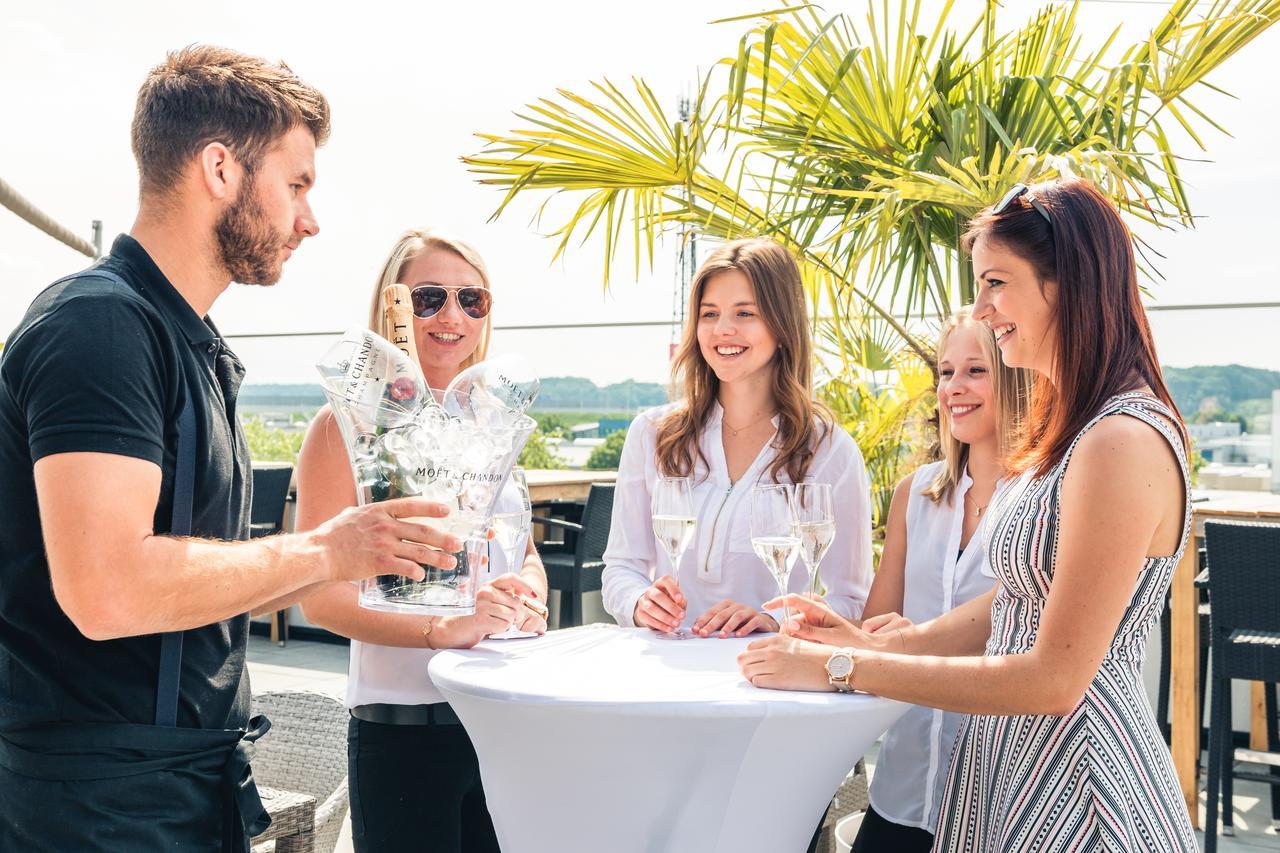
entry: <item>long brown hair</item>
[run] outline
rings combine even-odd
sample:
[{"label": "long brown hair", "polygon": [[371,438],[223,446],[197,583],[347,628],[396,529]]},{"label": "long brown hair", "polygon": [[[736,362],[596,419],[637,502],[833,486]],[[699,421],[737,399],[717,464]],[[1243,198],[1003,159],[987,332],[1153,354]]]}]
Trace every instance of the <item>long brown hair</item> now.
[{"label": "long brown hair", "polygon": [[[1027,424],[1005,464],[1011,474],[1033,469],[1044,474],[1060,463],[1073,440],[1111,397],[1146,386],[1177,416],[1176,407],[1161,374],[1153,338],[1140,296],[1131,234],[1113,204],[1091,184],[1077,178],[1037,184],[1029,191],[1048,213],[1051,223],[1022,195],[998,214],[990,207],[972,219],[962,241],[967,252],[979,238],[998,244],[1031,263],[1042,286],[1048,280],[1058,283],[1054,323],[1058,342],[1052,364],[1057,386],[1041,373],[1034,382]],[[1180,418],[1176,425],[1187,442]]]},{"label": "long brown hair", "polygon": [[698,441],[718,398],[719,380],[702,354],[697,336],[700,307],[707,283],[715,276],[736,269],[750,281],[761,316],[778,346],[773,359],[772,392],[779,423],[774,445],[777,454],[768,474],[775,482],[783,469],[794,483],[802,482],[819,442],[834,428],[831,413],[813,399],[812,374],[813,357],[805,298],[797,261],[785,247],[764,239],[755,238],[733,241],[715,250],[700,267],[692,284],[686,324],[672,370],[673,385],[681,390],[685,404],[676,408],[658,426],[656,445],[658,467],[663,476],[692,476],[698,461],[705,469],[709,466]]},{"label": "long brown hair", "polygon": [[[441,233],[429,228],[416,228],[405,231],[397,240],[382,267],[373,290],[369,319],[369,330],[381,333],[383,315],[382,290],[398,282],[409,262],[432,251],[448,251],[460,257],[476,270],[486,288],[492,290],[486,264],[475,248],[460,239]],[[461,363],[460,368],[464,369],[485,359],[490,339],[492,316],[491,310],[484,320],[478,345],[471,355]],[[412,286],[414,282],[403,282]]]},{"label": "long brown hair", "polygon": [[[991,380],[999,458],[1004,461],[1026,417],[1032,378],[1030,369],[1006,367],[1001,357],[994,336],[989,327],[972,317],[972,306],[966,306],[948,317],[941,329],[934,358],[935,364],[941,360],[951,334],[959,327],[974,328],[978,334],[980,348],[986,361]],[[949,504],[968,464],[969,446],[951,434],[949,419],[940,412],[938,420],[939,442],[944,463],[935,478],[922,492],[936,503],[946,500]]]}]

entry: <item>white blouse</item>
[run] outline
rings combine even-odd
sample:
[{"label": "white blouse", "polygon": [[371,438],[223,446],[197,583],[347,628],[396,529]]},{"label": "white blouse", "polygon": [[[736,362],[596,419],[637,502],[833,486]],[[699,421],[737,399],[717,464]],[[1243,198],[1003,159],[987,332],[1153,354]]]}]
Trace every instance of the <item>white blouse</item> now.
[{"label": "white blouse", "polygon": [[[942,461],[919,467],[910,484],[906,518],[907,548],[905,561],[903,615],[918,625],[990,591],[993,584],[979,524],[961,556],[960,546],[964,516],[964,497],[973,483],[966,471],[950,500],[937,503],[923,493],[946,464]],[[947,778],[953,745],[965,714],[913,705],[886,733],[881,747],[870,792],[871,804],[880,815],[896,824],[936,831],[940,803]]]},{"label": "white blouse", "polygon": [[[445,698],[433,685],[428,674],[428,664],[438,650],[422,648],[391,647],[351,640],[350,645],[349,674],[346,695],[348,708],[365,704],[382,703],[412,705],[445,702]],[[494,541],[490,541],[488,553],[489,561],[476,581],[477,587],[508,571],[506,553]],[[521,505],[518,490],[509,478],[495,506],[495,513],[517,511]]]},{"label": "white blouse", "polygon": [[[699,439],[709,470],[698,460],[691,485],[697,522],[693,541],[682,557],[678,580],[688,603],[683,626],[688,627],[715,604],[728,599],[757,608],[778,594],[777,582],[752,549],[750,541],[750,490],[756,483],[770,483],[768,468],[777,455],[771,439],[737,483],[730,482],[721,435],[723,410],[717,403]],[[672,574],[670,560],[658,548],[652,527],[651,492],[658,475],[655,445],[658,424],[682,401],[643,412],[633,421],[622,452],[615,493],[609,541],[604,556],[603,605],[620,625],[634,627],[633,615],[638,599],[657,577]],[[819,570],[831,607],[848,618],[860,617],[871,583],[871,517],[868,479],[861,453],[852,438],[838,427],[818,445],[805,479],[832,485],[837,531]],[[790,593],[808,590],[807,572],[797,555],[788,579]],[[785,470],[779,473],[779,482],[789,483]]]}]

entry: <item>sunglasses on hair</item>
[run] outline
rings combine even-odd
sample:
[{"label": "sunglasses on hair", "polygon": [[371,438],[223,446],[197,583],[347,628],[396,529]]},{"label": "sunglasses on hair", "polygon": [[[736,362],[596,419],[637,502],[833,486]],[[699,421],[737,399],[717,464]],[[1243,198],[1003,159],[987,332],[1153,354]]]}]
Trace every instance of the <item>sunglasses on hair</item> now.
[{"label": "sunglasses on hair", "polygon": [[431,283],[426,283],[412,286],[411,291],[413,313],[417,318],[426,319],[434,316],[444,308],[451,292],[457,301],[459,308],[468,316],[474,319],[481,319],[487,316],[492,306],[492,295],[487,288],[477,286],[449,287]]},{"label": "sunglasses on hair", "polygon": [[993,214],[1000,215],[1015,200],[1023,196],[1052,228],[1053,222],[1047,209],[1030,191],[1028,186],[1022,183],[1018,183],[1012,187],[993,209]]}]

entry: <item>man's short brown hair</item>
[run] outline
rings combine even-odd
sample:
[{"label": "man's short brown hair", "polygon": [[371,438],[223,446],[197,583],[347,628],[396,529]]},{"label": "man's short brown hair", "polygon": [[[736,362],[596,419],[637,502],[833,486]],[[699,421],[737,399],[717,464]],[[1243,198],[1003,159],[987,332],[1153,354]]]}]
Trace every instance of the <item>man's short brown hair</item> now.
[{"label": "man's short brown hair", "polygon": [[168,54],[166,61],[152,70],[139,92],[132,128],[132,147],[139,169],[142,194],[163,193],[173,188],[189,162],[209,143],[224,143],[250,172],[270,147],[296,126],[306,125],[319,147],[326,141],[330,128],[329,103],[320,92],[297,77],[284,63],[276,64],[229,49],[202,45],[193,45]]}]

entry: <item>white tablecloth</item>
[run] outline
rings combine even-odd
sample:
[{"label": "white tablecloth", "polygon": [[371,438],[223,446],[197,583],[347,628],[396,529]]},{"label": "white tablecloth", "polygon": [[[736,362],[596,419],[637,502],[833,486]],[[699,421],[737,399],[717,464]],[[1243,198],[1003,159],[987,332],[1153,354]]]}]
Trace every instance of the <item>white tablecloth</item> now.
[{"label": "white tablecloth", "polygon": [[430,674],[467,728],[477,751],[489,809],[504,853],[757,853],[803,852],[836,788],[869,746],[909,706],[872,696],[782,692],[754,688],[741,677],[735,658],[751,639],[660,640],[650,630],[590,626],[553,632],[536,640],[488,641],[471,650],[440,652],[430,663]]}]

